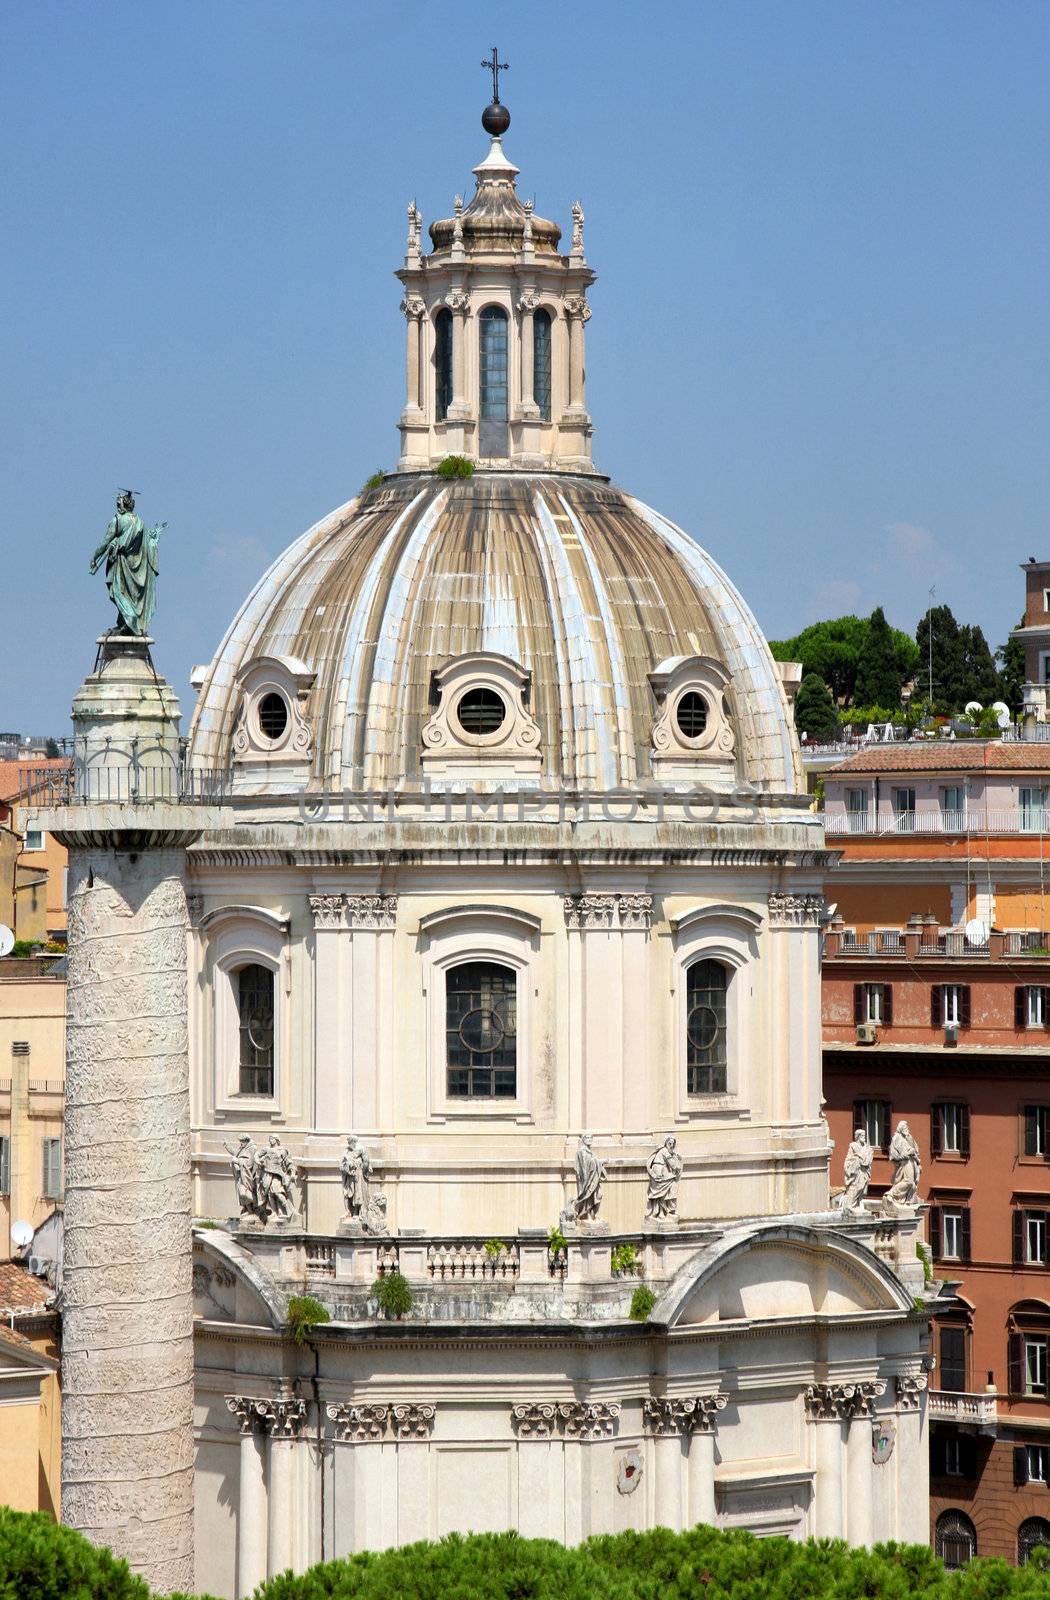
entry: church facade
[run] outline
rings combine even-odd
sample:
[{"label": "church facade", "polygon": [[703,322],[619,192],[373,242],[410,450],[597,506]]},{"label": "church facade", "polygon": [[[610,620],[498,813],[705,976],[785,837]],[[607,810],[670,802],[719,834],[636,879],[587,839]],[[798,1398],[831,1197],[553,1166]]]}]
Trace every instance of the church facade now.
[{"label": "church facade", "polygon": [[[401,278],[408,350],[399,465],[291,544],[256,587],[195,684],[198,696],[179,794],[154,793],[165,816],[120,839],[91,764],[115,759],[98,732],[109,664],[82,710],[80,780],[96,811],[52,820],[72,847],[71,1049],[98,1061],[78,1029],[77,929],[101,962],[103,929],[139,928],[155,857],[166,929],[185,941],[186,969],[163,987],[178,1026],[166,1058],[186,1073],[188,1117],[174,1111],[163,1142],[192,1218],[193,1408],[168,1418],[191,1469],[196,1585],[233,1598],[284,1567],[459,1530],[505,1529],[574,1542],[591,1533],[697,1522],[870,1541],[927,1538],[926,1349],[935,1288],[924,1286],[918,1215],[830,1207],[828,1129],[821,1110],[819,949],[828,853],[802,777],[786,681],[739,592],[692,538],[595,470],[584,376],[590,269],[579,206],[566,253],[557,226],[520,201],[502,139],[510,118],[493,102],[474,197],[431,226],[429,251],[413,205]],[[71,1071],[70,1228],[77,1231],[76,1076]],[[165,1234],[187,1273],[189,1233]]]}]

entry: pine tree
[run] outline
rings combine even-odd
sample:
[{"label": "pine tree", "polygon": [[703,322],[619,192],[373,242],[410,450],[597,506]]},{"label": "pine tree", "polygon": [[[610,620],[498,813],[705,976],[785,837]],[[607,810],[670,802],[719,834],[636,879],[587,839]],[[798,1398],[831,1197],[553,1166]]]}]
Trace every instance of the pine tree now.
[{"label": "pine tree", "polygon": [[[1012,634],[997,651],[995,659],[999,667],[1002,697],[1014,714],[1021,712],[1023,700],[1023,687],[1026,681],[1025,651],[1023,642]],[[1025,626],[1023,616],[1018,626]]]},{"label": "pine tree", "polygon": [[917,671],[918,693],[924,698],[928,693],[930,650],[930,637],[932,633],[933,702],[954,709],[962,709],[968,697],[966,693],[964,650],[959,627],[949,606],[941,605],[930,609],[918,623],[916,638],[920,659]]},{"label": "pine tree", "polygon": [[991,651],[979,626],[964,626],[959,630],[963,656],[963,706],[972,699],[980,702],[983,707],[988,707],[1001,696],[1002,686]]},{"label": "pine tree", "polygon": [[899,705],[902,680],[895,639],[881,606],[875,608],[869,619],[866,638],[860,652],[854,692],[854,701],[857,706],[883,708],[894,711]]},{"label": "pine tree", "polygon": [[798,731],[805,734],[809,740],[818,743],[832,743],[838,740],[840,733],[840,725],[834,702],[827,686],[816,673],[808,673],[803,677],[795,702],[795,720]]}]

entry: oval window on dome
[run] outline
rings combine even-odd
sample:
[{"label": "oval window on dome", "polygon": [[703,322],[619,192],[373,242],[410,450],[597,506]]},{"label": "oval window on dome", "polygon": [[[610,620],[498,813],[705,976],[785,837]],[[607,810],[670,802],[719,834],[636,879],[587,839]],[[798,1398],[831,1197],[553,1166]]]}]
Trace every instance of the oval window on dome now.
[{"label": "oval window on dome", "polygon": [[492,735],[503,725],[507,715],[507,707],[502,697],[490,688],[479,687],[467,691],[459,700],[456,707],[456,716],[464,733],[476,737]]},{"label": "oval window on dome", "polygon": [[681,696],[675,710],[676,721],[681,735],[688,740],[701,737],[706,730],[709,713],[707,700],[697,691],[691,690]]},{"label": "oval window on dome", "polygon": [[284,697],[276,692],[270,692],[262,697],[258,709],[258,719],[260,728],[264,736],[272,741],[278,740],[285,732],[288,722],[288,708]]}]

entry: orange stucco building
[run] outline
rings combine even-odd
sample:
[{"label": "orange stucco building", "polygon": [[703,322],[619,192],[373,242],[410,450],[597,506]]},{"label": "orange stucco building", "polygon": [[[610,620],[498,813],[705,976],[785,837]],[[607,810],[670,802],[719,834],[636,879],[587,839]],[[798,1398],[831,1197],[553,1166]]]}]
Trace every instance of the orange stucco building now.
[{"label": "orange stucco building", "polygon": [[862,752],[829,772],[825,781],[829,843],[842,850],[842,862],[826,892],[835,907],[825,941],[823,992],[825,1097],[837,1164],[858,1125],[877,1148],[870,1194],[884,1192],[893,1177],[885,1153],[891,1131],[904,1119],[921,1149],[929,1241],[936,1275],[958,1283],[956,1307],[936,1321],[929,1399],[931,1426],[931,1538],[953,1565],[971,1552],[1021,1561],[1035,1542],[1050,1542],[1050,911],[1044,908],[1050,881],[1050,745],[1031,742],[884,745]]}]

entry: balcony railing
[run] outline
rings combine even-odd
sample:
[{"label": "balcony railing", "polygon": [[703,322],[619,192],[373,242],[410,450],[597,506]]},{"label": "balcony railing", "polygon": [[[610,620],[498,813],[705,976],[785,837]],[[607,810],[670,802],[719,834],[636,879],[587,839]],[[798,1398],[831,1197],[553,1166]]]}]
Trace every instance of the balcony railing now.
[{"label": "balcony railing", "polygon": [[[908,955],[906,934],[918,935],[918,944],[914,942],[910,959],[926,957],[935,959],[956,958],[975,959],[991,957],[994,953],[990,939],[980,943],[971,942],[963,929],[947,929],[925,924],[911,929],[876,929],[859,936],[850,928],[841,929],[837,952],[832,945],[832,953],[842,957],[862,958],[866,957],[893,958]],[[1002,957],[1047,957],[1050,953],[1050,933],[1037,930],[1002,931]]]},{"label": "balcony railing", "polygon": [[41,809],[76,805],[170,803],[216,804],[226,797],[231,784],[228,770],[191,767],[183,747],[176,753],[158,746],[146,747],[133,741],[125,747],[108,746],[90,756],[79,749],[68,767],[34,767],[26,762],[26,770],[19,772],[19,803]]},{"label": "balcony railing", "polygon": [[993,1393],[974,1393],[956,1392],[930,1389],[928,1413],[931,1420],[953,1422],[957,1424],[984,1427],[995,1427],[997,1420],[997,1395]]},{"label": "balcony railing", "polygon": [[827,835],[853,835],[870,836],[911,835],[968,836],[1016,834],[1050,835],[1050,808],[1037,806],[994,809],[975,807],[965,811],[912,811],[888,814],[884,811],[849,812],[840,807],[831,808],[823,815]]}]

